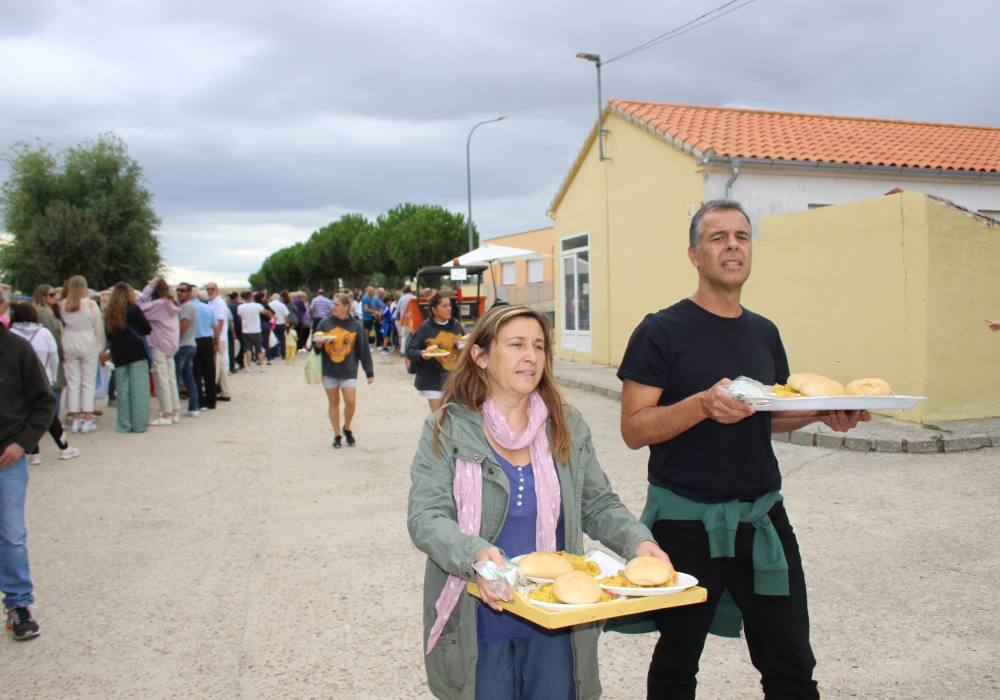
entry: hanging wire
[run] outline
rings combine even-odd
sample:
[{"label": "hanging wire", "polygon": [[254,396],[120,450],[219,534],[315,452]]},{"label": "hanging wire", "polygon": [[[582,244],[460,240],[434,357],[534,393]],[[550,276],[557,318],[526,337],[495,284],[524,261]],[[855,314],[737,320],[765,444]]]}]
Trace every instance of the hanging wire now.
[{"label": "hanging wire", "polygon": [[713,22],[756,1],[752,0],[729,0],[729,1],[697,17],[632,48],[601,63],[605,65],[648,49]]}]

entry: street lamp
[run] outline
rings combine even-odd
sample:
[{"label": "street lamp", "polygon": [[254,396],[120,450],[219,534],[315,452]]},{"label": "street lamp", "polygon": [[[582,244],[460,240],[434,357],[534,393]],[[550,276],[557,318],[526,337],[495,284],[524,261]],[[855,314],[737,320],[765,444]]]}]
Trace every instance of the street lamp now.
[{"label": "street lamp", "polygon": [[485,124],[502,121],[507,116],[501,116],[496,118],[480,122],[474,125],[470,131],[467,138],[467,187],[468,209],[467,228],[468,226],[468,246],[470,251],[473,250],[473,230],[471,200],[471,176],[470,149],[471,139],[474,131],[479,127]]},{"label": "street lamp", "polygon": [[598,124],[599,149],[599,161],[605,161],[603,145],[603,129],[602,118],[603,106],[601,84],[601,58],[599,54],[581,52],[576,54],[577,58],[589,61],[594,63],[597,71]]}]

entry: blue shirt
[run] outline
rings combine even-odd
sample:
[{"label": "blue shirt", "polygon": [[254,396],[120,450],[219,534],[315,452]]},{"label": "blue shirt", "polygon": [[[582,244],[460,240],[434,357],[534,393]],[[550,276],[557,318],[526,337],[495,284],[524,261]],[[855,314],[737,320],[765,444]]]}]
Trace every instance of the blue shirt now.
[{"label": "blue shirt", "polygon": [[[506,519],[495,544],[510,559],[536,550],[536,527],[537,505],[532,465],[515,466],[494,451],[494,456],[504,472],[510,485],[510,497]],[[485,605],[479,605],[477,611],[478,641],[489,643],[527,637],[540,632],[548,634],[553,633],[510,613],[496,612]],[[556,534],[556,548],[561,551],[565,546],[563,517],[560,513]],[[565,633],[568,629],[556,633]]]},{"label": "blue shirt", "polygon": [[214,326],[216,322],[216,318],[214,310],[206,303],[199,300],[195,307],[197,313],[196,320],[196,329],[195,338],[214,337]]},{"label": "blue shirt", "polygon": [[366,306],[373,309],[378,308],[374,300],[376,297],[370,297],[366,294],[361,297],[362,313],[362,321],[370,321],[374,320],[374,314],[366,310]]}]

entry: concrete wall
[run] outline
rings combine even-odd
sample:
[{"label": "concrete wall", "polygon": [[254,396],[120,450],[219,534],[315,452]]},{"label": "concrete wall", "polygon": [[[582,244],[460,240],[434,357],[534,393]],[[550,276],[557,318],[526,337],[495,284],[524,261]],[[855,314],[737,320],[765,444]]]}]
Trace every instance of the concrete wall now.
[{"label": "concrete wall", "polygon": [[930,398],[927,419],[931,421],[1000,415],[1000,334],[987,330],[984,319],[1000,316],[1000,224],[987,224],[947,205],[931,200],[926,205],[929,256],[926,395]]},{"label": "concrete wall", "polygon": [[815,371],[845,382],[864,376],[880,376],[889,381],[896,393],[928,396],[916,410],[892,413],[903,420],[930,421],[1000,415],[1000,394],[990,380],[1000,353],[1000,341],[990,337],[983,322],[1000,304],[995,272],[1000,264],[999,228],[914,191],[847,204],[763,219],[754,249],[753,271],[743,296],[744,305],[773,319],[780,328],[792,371]]}]

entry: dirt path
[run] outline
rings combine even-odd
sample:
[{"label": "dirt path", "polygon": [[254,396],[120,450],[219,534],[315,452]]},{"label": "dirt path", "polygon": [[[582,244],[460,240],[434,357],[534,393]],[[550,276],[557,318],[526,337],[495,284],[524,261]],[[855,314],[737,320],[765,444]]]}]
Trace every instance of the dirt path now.
[{"label": "dirt path", "polygon": [[[44,464],[33,468],[29,497],[29,543],[42,637],[26,644],[2,640],[2,687],[21,687],[18,697],[295,698],[406,698],[426,696],[420,646],[421,555],[410,544],[405,527],[408,466],[426,409],[397,358],[376,357],[376,384],[360,387],[355,448],[332,451],[322,391],[302,380],[302,363],[232,377],[233,401],[204,416],[136,436],[113,433],[113,410],[107,411],[96,434],[73,436],[84,454],[72,462],[58,462],[48,437],[43,445]],[[800,538],[809,580],[818,677],[825,697],[988,697],[1000,694],[1000,672],[994,655],[1000,639],[991,579],[976,581],[977,572],[998,570],[997,518],[994,502],[1000,480],[987,452],[921,456],[861,455],[780,445],[788,507]],[[646,454],[625,449],[618,435],[618,405],[608,398],[567,391],[593,427],[595,443],[616,488],[637,513],[644,499]],[[699,698],[759,698],[757,677],[740,642],[711,639],[703,659]],[[607,698],[641,698],[652,638],[611,635],[602,639],[602,677]]]}]

